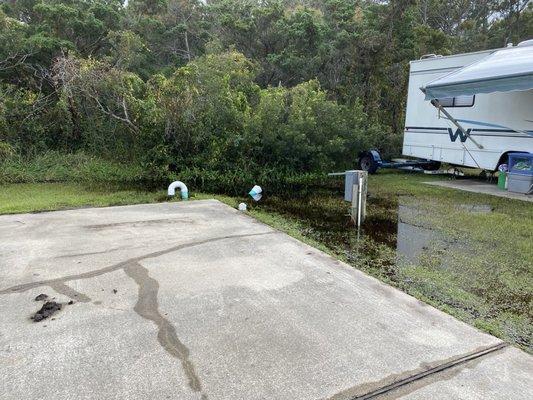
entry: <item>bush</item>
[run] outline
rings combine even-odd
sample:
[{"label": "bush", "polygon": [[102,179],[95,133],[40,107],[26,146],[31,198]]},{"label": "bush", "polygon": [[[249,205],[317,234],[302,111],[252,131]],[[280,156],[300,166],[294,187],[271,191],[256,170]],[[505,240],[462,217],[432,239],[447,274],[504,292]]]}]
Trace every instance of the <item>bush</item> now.
[{"label": "bush", "polygon": [[[236,194],[254,184],[261,182],[272,190],[282,192],[305,182],[315,181],[328,172],[354,167],[358,152],[382,140],[385,134],[377,125],[370,125],[359,101],[348,107],[330,99],[317,80],[304,82],[291,88],[280,87],[261,89],[254,81],[257,71],[256,66],[242,54],[234,52],[202,56],[175,71],[168,77],[156,74],[146,83],[133,73],[122,71],[101,61],[72,58],[59,58],[54,68],[57,84],[62,87],[57,103],[45,112],[30,113],[28,118],[21,118],[30,109],[42,109],[43,100],[32,93],[10,89],[3,106],[3,114],[20,119],[4,136],[4,154],[0,182],[70,181],[123,182],[159,185],[177,176],[200,190]],[[12,145],[20,150],[14,155],[6,150]]]},{"label": "bush", "polygon": [[91,184],[109,184],[132,187],[155,188],[165,188],[171,181],[182,180],[194,191],[217,193],[240,196],[245,196],[253,185],[258,184],[264,187],[266,192],[281,195],[285,193],[298,193],[307,188],[330,182],[325,173],[310,173],[298,174],[293,172],[276,169],[264,169],[258,173],[247,170],[229,170],[221,172],[203,168],[184,168],[179,172],[167,172],[156,176],[145,170],[139,165],[113,162],[82,153],[70,154],[64,154],[57,152],[48,152],[39,156],[30,158],[14,155],[0,161],[0,184],[15,183],[59,182],[75,182]]}]

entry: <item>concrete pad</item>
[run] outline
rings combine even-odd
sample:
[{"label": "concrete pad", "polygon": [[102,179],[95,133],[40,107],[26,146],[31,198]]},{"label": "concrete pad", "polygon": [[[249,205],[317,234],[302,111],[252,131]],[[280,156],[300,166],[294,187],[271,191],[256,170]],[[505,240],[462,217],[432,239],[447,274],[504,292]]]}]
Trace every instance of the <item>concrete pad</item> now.
[{"label": "concrete pad", "polygon": [[[386,385],[481,352],[491,353],[502,341],[485,334],[302,243],[216,201],[188,202],[74,210],[37,214],[0,216],[0,307],[3,317],[0,326],[0,399],[277,399],[353,399],[371,393]],[[28,318],[43,304],[32,300],[43,292],[66,305],[52,318],[36,323]],[[511,380],[500,382],[508,398],[520,398],[525,392]],[[532,375],[531,357],[524,354],[526,374]]]},{"label": "concrete pad", "polygon": [[500,197],[532,202],[533,202],[533,195],[520,194],[502,190],[498,188],[496,184],[486,183],[473,180],[463,179],[465,180],[441,181],[435,181],[423,182],[426,184],[443,187],[477,193],[491,195]]}]

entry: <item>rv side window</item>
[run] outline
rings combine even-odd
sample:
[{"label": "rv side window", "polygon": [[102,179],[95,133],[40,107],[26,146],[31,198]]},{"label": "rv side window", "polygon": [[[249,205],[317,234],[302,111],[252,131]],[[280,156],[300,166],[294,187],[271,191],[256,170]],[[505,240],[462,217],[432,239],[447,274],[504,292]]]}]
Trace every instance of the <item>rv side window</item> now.
[{"label": "rv side window", "polygon": [[473,96],[459,96],[454,98],[454,107],[472,107],[474,104],[475,96],[471,95]]},{"label": "rv side window", "polygon": [[444,98],[442,99],[438,99],[439,103],[444,107],[453,107],[454,102],[454,98]]},{"label": "rv side window", "polygon": [[470,107],[474,106],[475,96],[471,95],[473,96],[461,96],[450,98],[446,98],[440,99],[438,100],[440,104],[444,107]]}]

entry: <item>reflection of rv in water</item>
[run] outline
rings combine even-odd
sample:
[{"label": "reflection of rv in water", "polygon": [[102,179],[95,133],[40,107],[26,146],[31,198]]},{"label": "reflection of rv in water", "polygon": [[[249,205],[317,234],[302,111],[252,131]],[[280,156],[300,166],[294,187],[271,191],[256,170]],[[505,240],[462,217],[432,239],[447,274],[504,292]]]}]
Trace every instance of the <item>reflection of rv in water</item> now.
[{"label": "reflection of rv in water", "polygon": [[[403,149],[403,155],[430,161],[420,165],[428,169],[437,168],[440,162],[495,171],[499,164],[506,162],[508,153],[513,152],[533,153],[533,39],[513,47],[444,57],[432,55],[410,63],[410,72]],[[360,155],[360,168],[374,172],[380,167],[397,167],[397,163],[382,162],[377,152],[365,152]]]},{"label": "reflection of rv in water", "polygon": [[[396,237],[396,241],[397,265],[419,264],[422,257],[433,256],[437,253],[443,266],[449,261],[444,251],[448,249],[454,249],[453,253],[468,251],[468,245],[447,236],[430,227],[426,227],[418,223],[420,217],[427,217],[426,212],[419,208],[410,205],[409,198],[401,196],[399,198]],[[484,204],[457,204],[456,207],[460,210],[473,214],[480,214],[491,213],[493,209],[490,205]]]}]

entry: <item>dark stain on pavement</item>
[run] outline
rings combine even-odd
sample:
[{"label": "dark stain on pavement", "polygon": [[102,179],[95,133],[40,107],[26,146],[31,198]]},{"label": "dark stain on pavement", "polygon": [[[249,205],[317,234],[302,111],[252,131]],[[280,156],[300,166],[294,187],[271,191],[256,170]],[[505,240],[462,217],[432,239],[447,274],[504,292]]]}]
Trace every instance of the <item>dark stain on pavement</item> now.
[{"label": "dark stain on pavement", "polygon": [[151,258],[155,258],[172,252],[213,242],[231,239],[265,235],[276,234],[280,232],[274,231],[256,233],[232,235],[211,238],[199,241],[186,243],[174,246],[163,250],[150,253],[136,257],[96,270],[85,272],[80,274],[68,275],[60,278],[54,279],[37,281],[14,286],[0,290],[0,295],[15,293],[21,293],[42,286],[48,286],[54,289],[59,289],[60,293],[64,294],[70,297],[74,300],[79,300],[76,296],[77,292],[67,286],[65,282],[88,279],[100,276],[112,272],[123,269],[132,263]]},{"label": "dark stain on pavement", "polygon": [[63,282],[59,281],[53,281],[48,284],[53,290],[70,298],[82,302],[87,303],[91,301],[91,298],[82,293],[78,292],[67,285]]},{"label": "dark stain on pavement", "polygon": [[165,224],[169,224],[182,223],[191,224],[195,222],[189,218],[174,218],[172,219],[160,219],[146,220],[130,221],[115,223],[102,224],[86,225],[85,228],[91,230],[102,230],[110,228],[125,227],[130,227],[151,226]]},{"label": "dark stain on pavement", "polygon": [[158,329],[157,339],[161,346],[172,356],[180,360],[183,369],[188,380],[189,385],[194,392],[202,392],[201,384],[193,363],[189,358],[190,354],[189,350],[178,338],[175,327],[160,313],[158,303],[158,297],[159,285],[158,281],[148,275],[148,270],[137,262],[133,262],[124,268],[125,273],[137,283],[138,287],[138,295],[137,302],[134,308],[135,312],[142,317],[155,323]]}]

